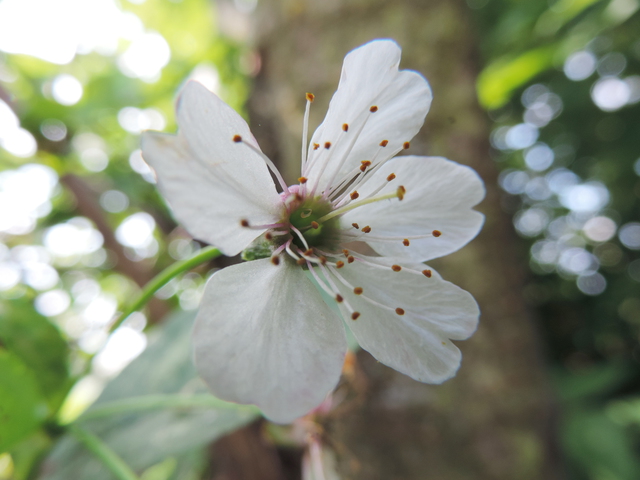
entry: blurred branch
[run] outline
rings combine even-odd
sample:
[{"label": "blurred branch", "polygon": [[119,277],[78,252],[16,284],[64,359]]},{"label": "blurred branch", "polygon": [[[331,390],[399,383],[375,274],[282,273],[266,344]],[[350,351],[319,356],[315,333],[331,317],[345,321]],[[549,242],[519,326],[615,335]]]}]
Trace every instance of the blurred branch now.
[{"label": "blurred branch", "polygon": [[[140,262],[134,262],[126,256],[124,248],[117,240],[113,230],[109,224],[98,201],[97,194],[84,180],[74,174],[65,174],[59,181],[76,197],[78,213],[92,220],[103,237],[105,247],[111,251],[115,257],[115,270],[129,277],[142,288],[153,278],[154,272],[150,267]],[[149,320],[152,324],[158,321],[170,310],[165,303],[156,298],[151,298],[148,304],[149,308]]]}]

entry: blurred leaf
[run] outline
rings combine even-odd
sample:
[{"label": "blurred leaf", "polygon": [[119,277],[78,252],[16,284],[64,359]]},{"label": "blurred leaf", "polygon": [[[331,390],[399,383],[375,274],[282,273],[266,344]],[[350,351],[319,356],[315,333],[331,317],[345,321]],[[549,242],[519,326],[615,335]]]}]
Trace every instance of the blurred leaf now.
[{"label": "blurred leaf", "polygon": [[4,349],[0,348],[0,452],[6,451],[29,434],[36,430],[47,415],[47,408],[34,376],[25,364],[15,355]]},{"label": "blurred leaf", "polygon": [[503,106],[511,97],[513,91],[521,87],[537,75],[551,66],[556,47],[552,45],[534,49],[515,57],[507,58],[502,57],[489,64],[478,76],[477,86],[479,101],[486,109],[493,109]]},{"label": "blurred leaf", "polygon": [[576,373],[564,371],[556,371],[553,377],[558,391],[562,400],[567,401],[581,400],[600,395],[602,396],[610,394],[616,388],[635,374],[634,370],[625,364],[618,362],[612,362],[605,364],[596,366],[580,372]]},{"label": "blurred leaf", "polygon": [[640,463],[635,455],[633,437],[626,432],[624,428],[610,420],[602,411],[575,409],[569,412],[565,412],[565,418],[563,432],[563,441],[567,453],[584,471],[591,479],[637,480],[640,476]]},{"label": "blurred leaf", "polygon": [[[230,404],[208,396],[209,402],[200,403],[207,389],[197,376],[191,360],[190,336],[194,315],[180,312],[154,331],[147,350],[110,383],[96,402],[78,422],[82,422],[82,427],[97,436],[138,473],[161,462],[168,457],[184,454],[205,445],[224,434],[240,427],[256,418],[258,414],[256,408]],[[41,479],[52,480],[66,480],[72,478],[90,478],[94,480],[107,480],[113,478],[105,470],[104,466],[71,437],[66,435],[58,444],[45,462]],[[147,410],[121,408],[128,404],[163,398],[182,400],[182,407]],[[117,406],[122,412],[105,418],[99,412]],[[91,418],[92,412],[101,418]],[[188,407],[189,399],[193,399],[192,405]],[[210,405],[221,405],[217,409]]]},{"label": "blurred leaf", "polygon": [[22,360],[35,376],[41,391],[45,396],[52,411],[56,411],[60,405],[70,386],[67,363],[68,355],[68,346],[57,328],[43,316],[37,313],[31,304],[13,302],[2,307],[0,319],[0,340],[6,348]]}]

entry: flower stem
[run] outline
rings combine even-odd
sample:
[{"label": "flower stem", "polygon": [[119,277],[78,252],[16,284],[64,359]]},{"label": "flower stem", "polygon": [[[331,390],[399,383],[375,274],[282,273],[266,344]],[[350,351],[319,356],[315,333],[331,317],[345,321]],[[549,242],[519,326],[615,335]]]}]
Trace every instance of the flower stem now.
[{"label": "flower stem", "polygon": [[149,281],[137,298],[126,307],[118,318],[109,329],[112,332],[121,325],[124,320],[132,313],[143,307],[157,291],[178,275],[195,267],[201,264],[216,258],[222,254],[216,247],[207,247],[202,249],[192,257],[183,261],[174,263],[154,277],[151,281]]},{"label": "flower stem", "polygon": [[139,480],[139,478],[123,460],[105,443],[87,430],[72,424],[67,427],[71,434],[100,460],[118,480]]}]

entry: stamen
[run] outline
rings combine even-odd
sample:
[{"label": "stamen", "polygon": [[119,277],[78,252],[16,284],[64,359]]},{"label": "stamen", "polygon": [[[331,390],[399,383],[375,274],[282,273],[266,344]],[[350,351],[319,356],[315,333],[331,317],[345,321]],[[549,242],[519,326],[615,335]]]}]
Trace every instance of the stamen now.
[{"label": "stamen", "polygon": [[380,142],[379,146],[384,147],[386,147],[388,144],[389,143],[388,140],[384,140]]},{"label": "stamen", "polygon": [[378,107],[376,106],[371,106],[369,110],[372,113],[374,113],[378,111]]},{"label": "stamen", "polygon": [[273,236],[271,232],[266,232],[265,235],[265,239],[269,241],[272,240]]},{"label": "stamen", "polygon": [[389,176],[388,174],[387,181],[389,182],[395,179],[396,177],[397,176],[393,173],[392,172]]},{"label": "stamen", "polygon": [[331,146],[332,145],[331,142],[327,141],[326,143],[325,141],[324,147],[325,149],[329,149]]},{"label": "stamen", "polygon": [[340,261],[337,261],[335,265],[336,265],[336,269],[337,267],[338,269],[344,267],[344,262]]},{"label": "stamen", "polygon": [[360,317],[360,313],[354,311],[351,316],[351,319],[355,321],[356,320]]},{"label": "stamen", "polygon": [[403,268],[399,265],[395,264],[390,268],[395,272],[400,272],[402,269]]},{"label": "stamen", "polygon": [[405,150],[410,148],[410,142],[406,141],[408,142],[404,142],[403,147]]},{"label": "stamen", "polygon": [[350,253],[349,254],[349,250],[345,249],[343,249],[342,252],[346,258],[347,257],[348,257]]},{"label": "stamen", "polygon": [[399,186],[397,190],[397,196],[400,201],[401,201],[404,199],[404,195],[406,192],[406,190],[404,186]]},{"label": "stamen", "polygon": [[302,266],[306,264],[307,262],[308,261],[304,258],[299,258],[296,262],[298,266]]},{"label": "stamen", "polygon": [[306,104],[304,117],[303,124],[302,143],[301,164],[301,172],[304,172],[307,160],[308,140],[308,130],[310,110],[310,106],[313,101],[315,97],[312,93],[306,93]]},{"label": "stamen", "polygon": [[350,198],[353,200],[357,199],[359,197],[359,193],[357,191],[353,191],[350,195]]},{"label": "stamen", "polygon": [[359,225],[356,223],[352,223],[352,225],[355,229],[359,229]]},{"label": "stamen", "polygon": [[409,246],[410,244],[410,243],[409,239],[405,239],[407,238],[403,239],[403,242],[402,242],[404,246]]},{"label": "stamen", "polygon": [[345,122],[342,126],[342,130],[345,132],[347,132],[349,128],[349,125],[346,123]]},{"label": "stamen", "polygon": [[430,278],[432,277],[432,271],[428,269],[426,269],[421,272],[427,277]]},{"label": "stamen", "polygon": [[404,315],[405,313],[404,309],[400,308],[396,308],[395,310],[396,314],[398,314],[400,316]]},{"label": "stamen", "polygon": [[286,226],[284,223],[267,224],[259,225],[250,225],[249,221],[246,219],[241,219],[240,224],[242,227],[257,230],[261,230],[278,228],[282,228]]},{"label": "stamen", "polygon": [[352,256],[348,256],[347,259],[348,263],[350,264],[354,262],[355,260],[356,259]]},{"label": "stamen", "polygon": [[308,179],[305,177],[302,176],[298,178],[298,180],[300,184],[304,184],[307,183]]},{"label": "stamen", "polygon": [[287,185],[279,171],[270,159],[258,148],[249,143],[243,141],[242,137],[236,134],[233,138],[234,142],[238,143],[242,143],[251,149],[255,153],[263,159],[269,168],[276,177],[282,188],[284,193],[288,194],[290,193]]},{"label": "stamen", "polygon": [[271,263],[276,266],[278,266],[280,263],[280,257],[278,256],[272,256],[271,259]]},{"label": "stamen", "polygon": [[318,229],[319,227],[319,223],[315,221],[312,221],[311,224],[310,224],[313,229]]},{"label": "stamen", "polygon": [[363,288],[361,287],[355,287],[353,290],[354,294],[359,295],[361,295],[363,292]]},{"label": "stamen", "polygon": [[442,233],[438,230],[433,230],[432,234],[434,237],[438,237],[442,235]]},{"label": "stamen", "polygon": [[336,302],[341,303],[345,300],[344,299],[340,294],[336,294],[335,298]]},{"label": "stamen", "polygon": [[241,219],[240,224],[241,226],[247,228],[245,227],[249,227],[249,223],[248,220],[244,219]]},{"label": "stamen", "polygon": [[325,222],[330,219],[343,214],[358,207],[378,201],[387,199],[398,198],[405,193],[400,191],[400,187],[397,192],[383,195],[376,197],[367,198],[357,202],[351,203],[336,209],[320,218],[317,222],[321,223]]},{"label": "stamen", "polygon": [[319,144],[315,143],[313,145],[313,150],[317,150],[320,146]]},{"label": "stamen", "polygon": [[304,236],[295,226],[289,224],[289,228],[296,234],[303,244],[307,250],[310,250],[309,246]]},{"label": "stamen", "polygon": [[362,228],[362,232],[365,233],[369,233],[371,232],[371,228],[370,226],[366,226]]}]

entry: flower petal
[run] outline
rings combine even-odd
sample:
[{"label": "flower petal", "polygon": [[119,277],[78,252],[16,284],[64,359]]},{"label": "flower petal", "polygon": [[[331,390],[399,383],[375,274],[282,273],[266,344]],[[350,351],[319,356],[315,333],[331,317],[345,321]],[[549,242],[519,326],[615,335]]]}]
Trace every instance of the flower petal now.
[{"label": "flower petal", "polygon": [[[419,272],[426,268],[423,264],[403,265],[402,270],[395,272],[390,266],[373,266],[362,261],[385,263],[384,259],[361,257],[354,262],[337,271],[351,287],[361,287],[364,291],[357,296],[349,287],[341,288],[341,294],[354,310],[361,314],[355,321],[343,310],[348,325],[361,346],[381,362],[419,381],[430,383],[440,383],[455,375],[461,360],[460,350],[448,339],[462,340],[469,337],[476,329],[479,313],[478,305],[470,294],[451,283],[443,280],[432,269],[430,279]],[[367,299],[382,305],[376,305]]]},{"label": "flower petal", "polygon": [[341,321],[322,299],[318,291],[306,277],[302,269],[286,260],[276,267],[267,259],[261,259],[225,268],[214,275],[207,284],[194,329],[195,361],[199,372],[215,395],[225,400],[256,405],[274,422],[287,423],[303,415],[321,403],[338,382],[347,347],[344,329]]},{"label": "flower petal", "polygon": [[[485,197],[484,185],[474,170],[441,157],[400,156],[391,160],[377,170],[365,184],[358,188],[361,200],[382,185],[387,184],[378,195],[395,192],[400,185],[405,186],[406,192],[402,201],[395,199],[379,201],[349,211],[341,219],[341,224],[347,229],[354,223],[371,226],[371,234],[362,234],[358,239],[367,242],[378,254],[422,262],[449,254],[461,248],[478,234],[484,221],[484,215],[471,209]],[[392,172],[397,177],[388,183],[387,178]],[[434,229],[442,233],[437,237],[431,235]],[[408,238],[410,246],[403,245],[403,238]],[[426,238],[410,238],[422,235]]]},{"label": "flower petal", "polygon": [[178,122],[180,129],[177,136],[148,132],[142,134],[142,153],[144,158],[156,171],[159,189],[172,208],[177,219],[195,238],[217,246],[226,255],[236,255],[264,231],[244,228],[240,223],[244,218],[254,225],[272,224],[281,220],[283,206],[264,161],[246,145],[233,142],[233,135],[241,135],[244,140],[257,146],[245,121],[218,97],[196,82],[189,82],[182,91],[178,103]]},{"label": "flower petal", "polygon": [[[371,160],[378,154],[378,160],[388,159],[407,141],[411,140],[420,129],[431,104],[432,94],[428,82],[419,73],[407,70],[398,71],[401,49],[393,40],[375,40],[352,51],[345,57],[339,86],[332,99],[325,119],[313,135],[309,151],[309,169],[306,175],[313,182],[320,174],[319,191],[323,190],[329,183],[333,183],[359,166],[362,160]],[[350,151],[348,151],[355,134],[358,138]],[[384,148],[379,145],[385,139],[389,144]],[[317,150],[312,149],[314,142],[322,146]],[[324,148],[326,142],[331,142],[330,150]],[[373,114],[370,109],[375,106],[378,110]],[[348,131],[344,131],[343,124],[348,124]]]}]

